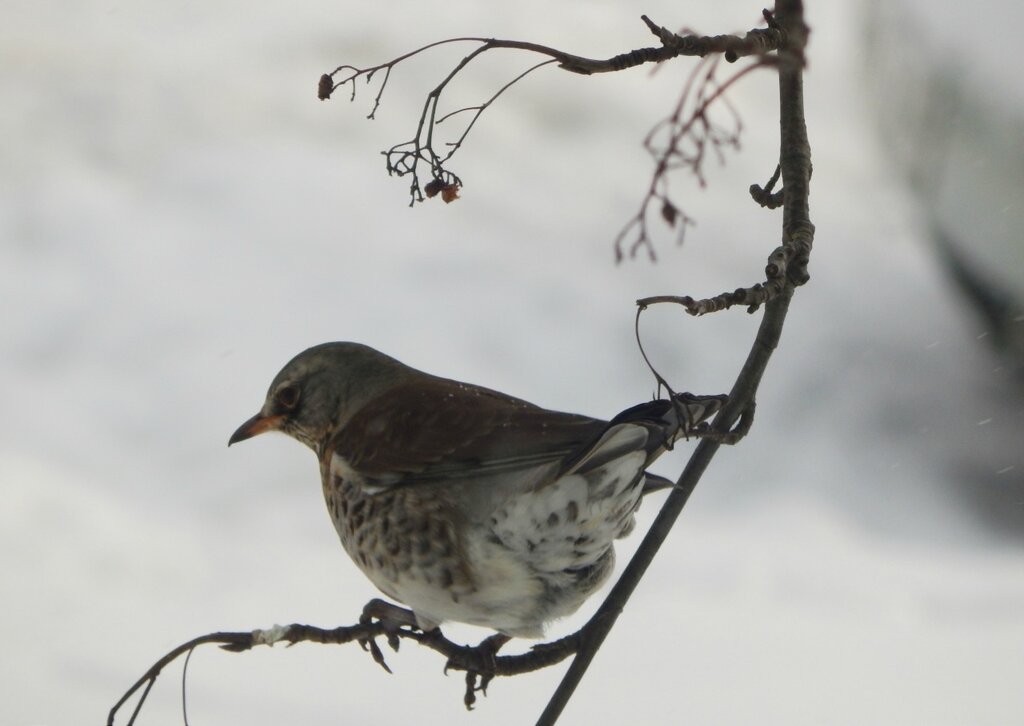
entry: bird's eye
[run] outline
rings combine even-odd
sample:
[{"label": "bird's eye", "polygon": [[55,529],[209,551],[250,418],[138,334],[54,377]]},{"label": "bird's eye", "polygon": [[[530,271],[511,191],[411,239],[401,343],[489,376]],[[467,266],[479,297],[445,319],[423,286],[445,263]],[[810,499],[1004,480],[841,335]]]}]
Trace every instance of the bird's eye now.
[{"label": "bird's eye", "polygon": [[278,390],[275,395],[275,401],[283,410],[291,410],[295,408],[298,403],[300,395],[299,389],[295,386],[291,385],[287,385]]}]

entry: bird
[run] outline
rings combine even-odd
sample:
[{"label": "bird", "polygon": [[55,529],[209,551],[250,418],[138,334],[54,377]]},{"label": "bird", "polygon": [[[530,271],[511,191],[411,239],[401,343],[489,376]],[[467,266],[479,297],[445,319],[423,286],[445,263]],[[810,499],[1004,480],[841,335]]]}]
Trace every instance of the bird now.
[{"label": "bird", "polygon": [[646,468],[681,436],[700,435],[727,397],[680,394],[635,405],[608,420],[549,410],[498,391],[425,373],[360,343],[330,341],[298,353],[273,379],[261,409],[234,432],[228,446],[270,431],[283,432],[312,449],[318,457],[324,500],[342,545],[355,564],[382,593],[409,608],[410,624],[428,632],[448,621],[483,626],[504,637],[540,638],[548,624],[573,613],[608,579],[614,564],[614,541],[630,533],[643,494],[675,485]]}]

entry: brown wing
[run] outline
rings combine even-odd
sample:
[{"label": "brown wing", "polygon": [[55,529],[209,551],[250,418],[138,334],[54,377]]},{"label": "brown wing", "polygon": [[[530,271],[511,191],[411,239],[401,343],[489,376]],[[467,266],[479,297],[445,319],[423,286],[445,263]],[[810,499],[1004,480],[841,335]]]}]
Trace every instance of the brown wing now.
[{"label": "brown wing", "polygon": [[384,487],[479,475],[493,471],[520,470],[568,458],[596,440],[608,426],[606,422],[579,415],[550,411],[495,391],[444,379],[419,380],[398,386],[363,408],[337,433],[326,449],[325,456],[337,455],[369,487]]}]

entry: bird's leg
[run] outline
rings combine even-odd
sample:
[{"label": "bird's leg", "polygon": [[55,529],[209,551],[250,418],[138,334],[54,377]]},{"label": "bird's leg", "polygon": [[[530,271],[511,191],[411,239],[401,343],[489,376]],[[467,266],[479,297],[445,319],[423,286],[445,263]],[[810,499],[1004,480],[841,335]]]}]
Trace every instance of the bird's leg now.
[{"label": "bird's leg", "polygon": [[481,641],[476,647],[465,647],[458,657],[450,657],[445,667],[445,672],[450,667],[455,667],[466,670],[466,689],[464,700],[467,710],[471,710],[476,700],[475,693],[479,691],[486,695],[486,689],[496,672],[496,655],[501,648],[511,640],[511,636],[500,633],[496,633]]},{"label": "bird's leg", "polygon": [[[359,623],[365,625],[369,625],[375,620],[379,623],[387,639],[389,646],[397,653],[400,641],[397,633],[403,625],[415,629],[419,628],[413,611],[393,604],[378,598],[374,598],[365,605]],[[391,670],[385,661],[382,653],[374,637],[358,640],[364,650],[369,650],[374,660],[390,674]]]}]

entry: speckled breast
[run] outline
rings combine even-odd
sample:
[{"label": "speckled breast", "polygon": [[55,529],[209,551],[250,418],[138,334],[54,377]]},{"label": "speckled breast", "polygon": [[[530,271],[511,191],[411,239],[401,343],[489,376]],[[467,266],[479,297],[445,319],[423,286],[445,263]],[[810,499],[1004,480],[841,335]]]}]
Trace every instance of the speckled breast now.
[{"label": "speckled breast", "polygon": [[426,587],[446,591],[456,603],[460,595],[473,590],[466,568],[459,563],[460,545],[454,526],[440,500],[411,486],[372,494],[365,493],[360,486],[327,471],[323,479],[323,491],[327,507],[344,548],[352,559],[377,587],[390,597],[415,608],[417,604],[402,597],[404,591]]}]

